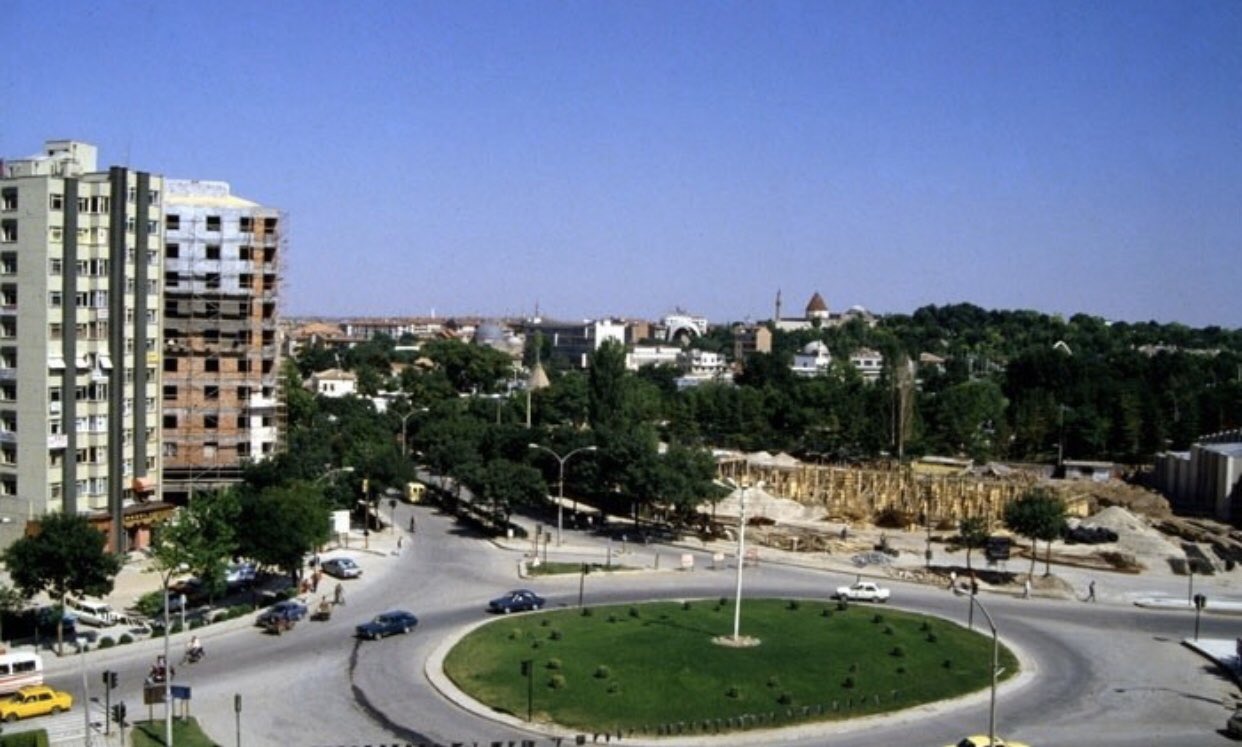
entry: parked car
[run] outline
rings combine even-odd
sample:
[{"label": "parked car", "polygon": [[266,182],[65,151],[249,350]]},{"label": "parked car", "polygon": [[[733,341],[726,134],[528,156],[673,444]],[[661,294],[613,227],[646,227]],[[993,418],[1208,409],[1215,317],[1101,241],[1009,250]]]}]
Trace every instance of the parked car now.
[{"label": "parked car", "polygon": [[231,589],[246,588],[250,586],[255,582],[257,575],[257,568],[255,564],[251,562],[242,562],[229,565],[225,570],[225,580],[227,587]]},{"label": "parked car", "polygon": [[395,610],[380,614],[366,623],[356,626],[356,633],[358,637],[376,640],[382,637],[399,633],[405,634],[418,625],[417,617],[408,611],[400,610]]},{"label": "parked car", "polygon": [[888,602],[890,595],[890,590],[870,581],[860,581],[850,586],[837,588],[832,598],[850,601]]},{"label": "parked car", "polygon": [[304,618],[308,611],[307,606],[295,600],[284,600],[273,605],[264,610],[256,619],[256,626],[270,627],[277,623],[294,623]]},{"label": "parked car", "polygon": [[108,603],[83,599],[69,598],[66,603],[68,610],[74,615],[79,623],[99,627],[108,627],[117,623],[117,616]]},{"label": "parked car", "polygon": [[1004,740],[998,736],[993,744],[987,735],[977,735],[965,738],[953,745],[948,745],[945,747],[1029,747],[1027,744],[1014,741],[1008,741]]},{"label": "parked car", "polygon": [[527,589],[512,590],[498,598],[489,601],[488,606],[490,611],[505,614],[515,611],[537,610],[543,607],[546,601],[544,598]]},{"label": "parked car", "polygon": [[71,694],[40,685],[23,687],[12,695],[0,701],[0,719],[10,722],[20,719],[48,714],[55,714],[68,710],[72,707],[73,699]]},{"label": "parked car", "polygon": [[356,578],[362,575],[362,570],[351,557],[338,557],[323,561],[321,566],[324,573],[342,579]]}]

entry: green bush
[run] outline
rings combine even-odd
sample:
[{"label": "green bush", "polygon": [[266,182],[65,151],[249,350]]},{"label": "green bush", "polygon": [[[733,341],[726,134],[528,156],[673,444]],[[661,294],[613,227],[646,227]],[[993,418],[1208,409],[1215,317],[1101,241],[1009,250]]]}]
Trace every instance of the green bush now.
[{"label": "green bush", "polygon": [[620,692],[620,686],[618,682],[613,681],[608,684],[607,691],[610,694],[616,694]]},{"label": "green bush", "polygon": [[794,699],[791,693],[787,692],[783,692],[777,697],[777,702],[782,705],[791,705]]},{"label": "green bush", "polygon": [[793,599],[795,600],[789,600],[787,604],[787,609],[791,611],[796,611],[800,609],[800,604],[799,600]]},{"label": "green bush", "polygon": [[541,626],[546,627],[550,625],[551,621],[549,618],[544,618],[540,623]]},{"label": "green bush", "polygon": [[563,633],[558,629],[552,629],[549,633],[549,639],[555,641],[563,640]]},{"label": "green bush", "polygon": [[894,635],[895,632],[893,627],[890,625],[886,625],[883,631],[884,635]]},{"label": "green bush", "polygon": [[951,659],[945,659],[942,664],[943,668],[948,669],[953,669],[953,664]]},{"label": "green bush", "polygon": [[550,670],[562,670],[562,659],[554,657],[549,659],[545,667]]},{"label": "green bush", "polygon": [[842,687],[848,689],[855,687],[855,678],[851,675],[845,677],[842,683]]},{"label": "green bush", "polygon": [[825,618],[831,618],[833,614],[831,608],[824,608],[821,613],[821,616]]},{"label": "green bush", "polygon": [[848,671],[852,673],[856,673],[859,668],[858,662],[854,662],[849,665]]},{"label": "green bush", "polygon": [[635,606],[631,606],[629,609],[629,616],[633,618],[639,618],[641,615],[639,608]]},{"label": "green bush", "polygon": [[884,618],[882,614],[878,613],[874,613],[872,620],[872,623],[879,624],[884,622]]},{"label": "green bush", "polygon": [[780,681],[778,675],[770,675],[767,680],[767,686],[770,688],[774,688],[780,686]]},{"label": "green bush", "polygon": [[581,616],[586,617],[591,617],[593,614],[592,608],[588,607],[584,607],[581,611]]},{"label": "green bush", "polygon": [[564,689],[567,684],[566,678],[561,674],[558,673],[551,676],[548,681],[548,687],[552,689]]},{"label": "green bush", "polygon": [[733,699],[737,699],[741,697],[741,692],[740,688],[736,685],[732,685],[727,688],[726,693],[726,697]]},{"label": "green bush", "polygon": [[124,632],[119,638],[117,642],[119,646],[133,643],[134,639],[130,634]]},{"label": "green bush", "polygon": [[687,600],[682,602],[682,609],[688,611],[692,609],[691,601]]},{"label": "green bush", "polygon": [[937,642],[937,635],[933,632],[928,632],[926,636],[926,642],[933,643]]},{"label": "green bush", "polygon": [[101,649],[105,649],[110,648],[116,645],[115,641],[110,637],[104,637],[100,639],[98,646]]},{"label": "green bush", "polygon": [[0,747],[48,747],[49,743],[49,739],[46,730],[42,729],[37,729],[30,731],[17,733],[0,736]]},{"label": "green bush", "polygon": [[904,647],[900,645],[896,645],[890,652],[890,655],[896,657],[901,658],[905,656],[906,654]]},{"label": "green bush", "polygon": [[611,675],[611,671],[609,667],[605,665],[598,665],[594,673],[594,677],[598,679],[608,679]]}]

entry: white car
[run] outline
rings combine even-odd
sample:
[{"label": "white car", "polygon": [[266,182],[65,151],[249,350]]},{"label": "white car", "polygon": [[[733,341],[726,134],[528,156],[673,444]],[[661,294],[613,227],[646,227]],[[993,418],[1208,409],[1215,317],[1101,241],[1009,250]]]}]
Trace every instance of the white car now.
[{"label": "white car", "polygon": [[890,595],[890,590],[870,581],[861,581],[849,586],[838,587],[832,598],[850,601],[888,602]]}]

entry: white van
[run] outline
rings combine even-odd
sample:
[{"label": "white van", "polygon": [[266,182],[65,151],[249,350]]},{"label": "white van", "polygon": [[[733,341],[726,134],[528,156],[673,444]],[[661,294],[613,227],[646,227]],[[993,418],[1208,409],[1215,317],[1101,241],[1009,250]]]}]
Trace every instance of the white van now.
[{"label": "white van", "polygon": [[5,694],[17,691],[23,687],[43,684],[43,663],[41,657],[36,654],[21,652],[0,654],[0,694]]},{"label": "white van", "polygon": [[75,616],[80,623],[97,627],[109,627],[117,623],[117,616],[108,603],[87,600],[70,598],[67,602],[67,607]]}]

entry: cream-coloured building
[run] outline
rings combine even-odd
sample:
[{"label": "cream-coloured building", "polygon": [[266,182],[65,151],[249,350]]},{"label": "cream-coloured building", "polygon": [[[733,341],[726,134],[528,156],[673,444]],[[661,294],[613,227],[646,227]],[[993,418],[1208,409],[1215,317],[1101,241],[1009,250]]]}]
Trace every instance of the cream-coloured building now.
[{"label": "cream-coloured building", "polygon": [[59,511],[87,514],[102,527],[125,527],[112,535],[112,548],[119,550],[144,545],[151,518],[163,510],[151,502],[160,470],[160,305],[164,191],[163,177],[122,167],[98,170],[96,148],[81,141],[53,140],[36,156],[5,160],[0,175],[0,545],[7,546],[43,514]]}]

